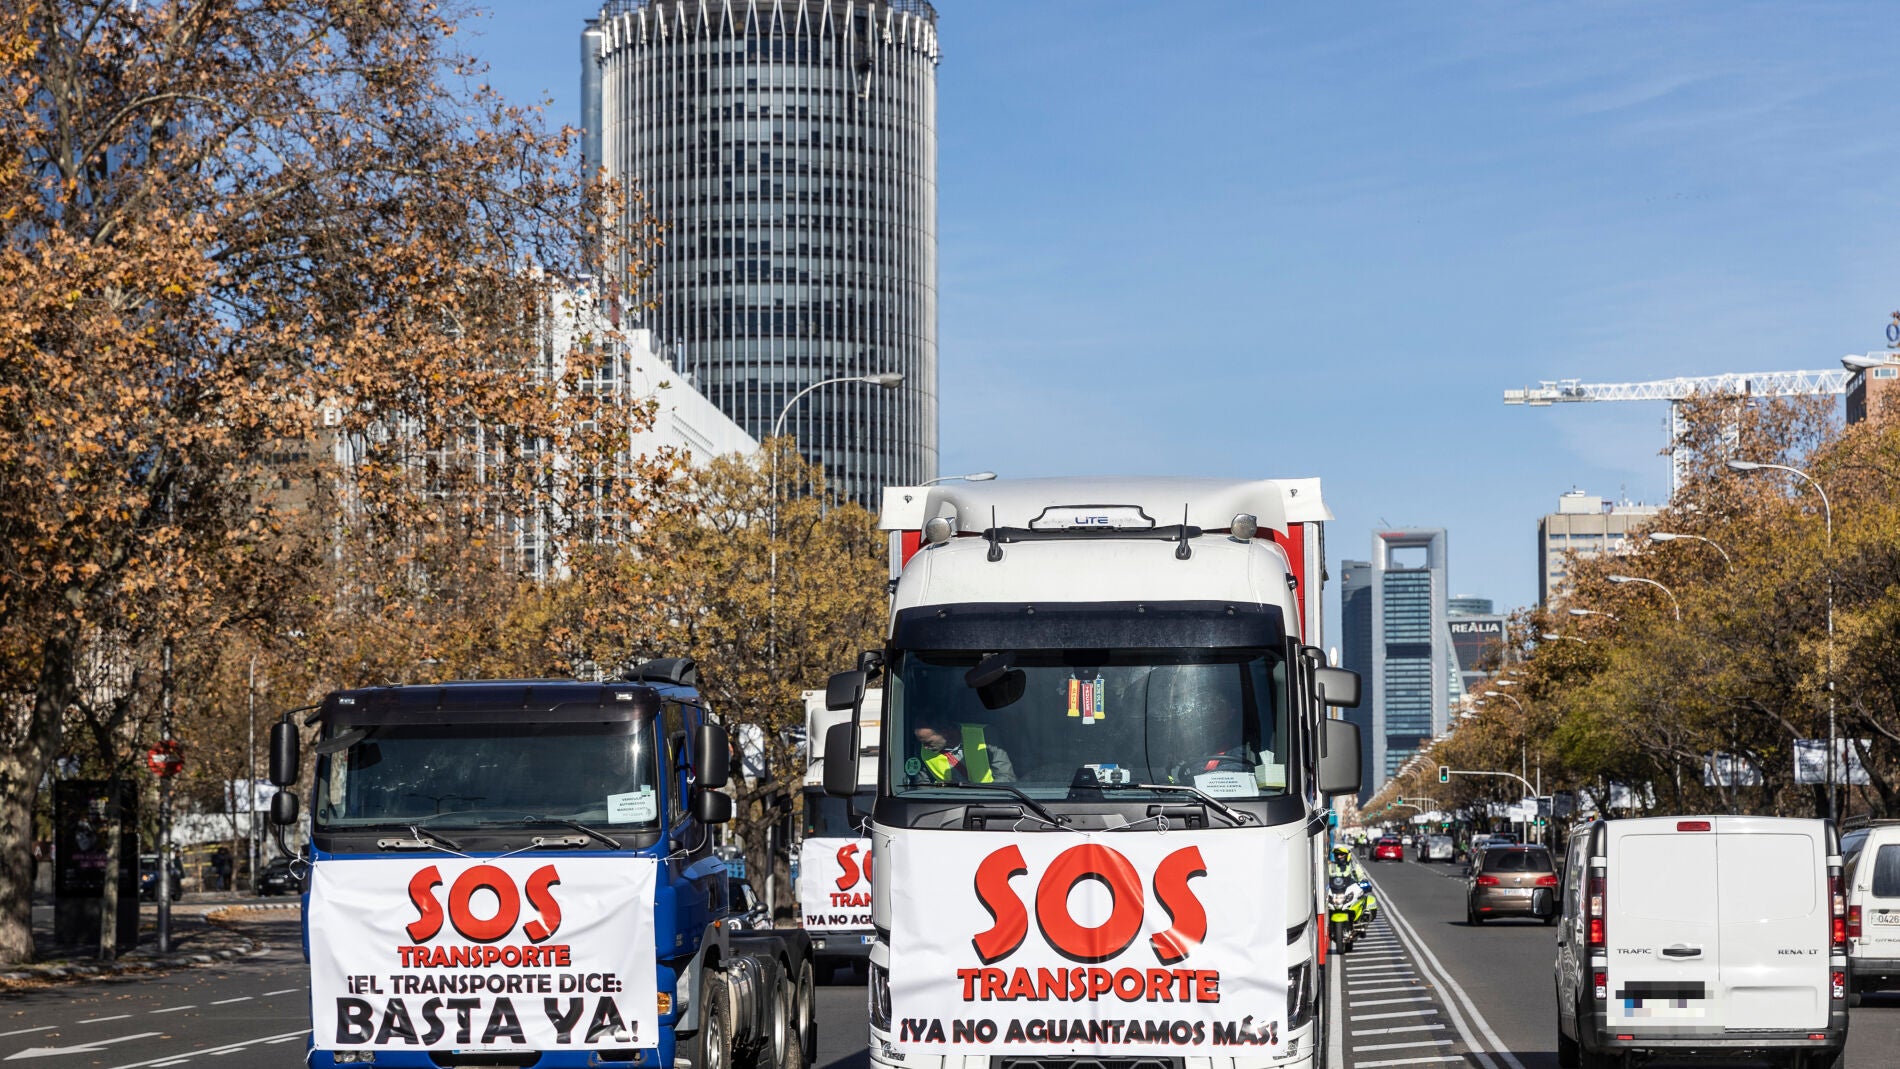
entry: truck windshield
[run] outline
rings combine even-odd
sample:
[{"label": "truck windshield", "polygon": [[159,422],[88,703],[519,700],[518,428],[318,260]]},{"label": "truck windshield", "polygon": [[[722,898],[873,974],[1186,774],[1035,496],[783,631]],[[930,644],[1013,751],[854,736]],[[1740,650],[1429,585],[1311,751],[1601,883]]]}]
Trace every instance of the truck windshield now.
[{"label": "truck windshield", "polygon": [[622,722],[572,724],[384,725],[362,729],[367,735],[345,749],[319,758],[315,810],[316,824],[332,829],[381,824],[451,827],[514,821],[529,817],[573,820],[596,827],[657,827],[659,811],[656,765],[650,725]]},{"label": "truck windshield", "polygon": [[946,780],[1008,783],[1037,799],[1065,799],[1073,789],[1102,785],[1160,784],[1192,787],[1219,799],[1250,799],[1289,792],[1289,747],[1286,734],[1284,658],[1276,651],[1123,649],[989,652],[904,651],[889,672],[888,780],[895,794],[928,793]]},{"label": "truck windshield", "polygon": [[[875,804],[875,791],[863,789],[850,799],[827,796],[821,792],[808,790],[804,797],[804,835],[808,838],[855,838],[868,834],[861,825],[868,821]],[[847,809],[847,802],[855,814]]]}]

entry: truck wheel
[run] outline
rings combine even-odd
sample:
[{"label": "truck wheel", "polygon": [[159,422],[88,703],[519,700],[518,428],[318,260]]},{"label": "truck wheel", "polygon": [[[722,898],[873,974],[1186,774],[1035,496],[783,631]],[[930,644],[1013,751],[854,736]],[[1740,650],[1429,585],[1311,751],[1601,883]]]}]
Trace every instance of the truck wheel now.
[{"label": "truck wheel", "polygon": [[817,1045],[815,1011],[815,979],[813,967],[809,960],[800,964],[796,989],[795,1015],[801,1048],[807,1065],[815,1064],[817,1056]]},{"label": "truck wheel", "polygon": [[779,979],[764,996],[770,1000],[766,1006],[765,1035],[755,1038],[752,1062],[753,1069],[803,1069],[803,1055],[801,1039],[795,1030],[792,1006],[796,991],[788,979]]},{"label": "truck wheel", "polygon": [[1557,1031],[1556,1053],[1557,1063],[1560,1069],[1578,1069],[1581,1058],[1581,1050],[1576,1040],[1564,1034],[1560,1022]]},{"label": "truck wheel", "polygon": [[731,1069],[731,1039],[730,998],[724,978],[716,973],[707,972],[702,982],[699,1028],[694,1040],[692,1050],[693,1069]]}]

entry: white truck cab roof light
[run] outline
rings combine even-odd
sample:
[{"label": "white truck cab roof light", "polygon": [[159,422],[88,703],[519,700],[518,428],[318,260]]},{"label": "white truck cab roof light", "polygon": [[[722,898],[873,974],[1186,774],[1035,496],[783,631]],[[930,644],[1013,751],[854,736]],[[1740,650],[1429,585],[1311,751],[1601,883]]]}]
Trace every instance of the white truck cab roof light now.
[{"label": "white truck cab roof light", "polygon": [[1241,513],[1234,516],[1230,524],[1230,536],[1237,541],[1250,541],[1258,534],[1258,519],[1254,514]]}]

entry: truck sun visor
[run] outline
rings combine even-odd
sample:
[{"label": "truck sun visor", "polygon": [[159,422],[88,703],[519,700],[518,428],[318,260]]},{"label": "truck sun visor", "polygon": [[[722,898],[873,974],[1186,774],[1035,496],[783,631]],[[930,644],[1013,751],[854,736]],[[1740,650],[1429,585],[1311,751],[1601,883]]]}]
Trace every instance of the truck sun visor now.
[{"label": "truck sun visor", "polygon": [[1283,645],[1287,632],[1278,606],[1208,602],[1098,602],[1023,604],[972,603],[917,607],[899,611],[892,627],[891,646],[900,649],[978,650],[1104,648],[1138,649],[1219,648],[1273,649]]}]

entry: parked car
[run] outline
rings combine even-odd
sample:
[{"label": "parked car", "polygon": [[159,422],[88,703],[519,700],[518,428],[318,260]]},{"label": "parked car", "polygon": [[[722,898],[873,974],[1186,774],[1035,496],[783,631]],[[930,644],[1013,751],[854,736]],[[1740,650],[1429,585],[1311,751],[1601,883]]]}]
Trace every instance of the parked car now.
[{"label": "parked car", "polygon": [[1453,839],[1446,835],[1429,835],[1420,838],[1417,859],[1422,862],[1442,861],[1449,862],[1453,859],[1456,848]]},{"label": "parked car", "polygon": [[1563,885],[1556,966],[1558,1064],[1602,1069],[1655,1058],[1751,1056],[1809,1069],[1830,1069],[1838,1064],[1847,1033],[1847,922],[1839,843],[1832,824],[1823,820],[1743,816],[1635,818],[1581,825],[1573,830]]},{"label": "parked car", "polygon": [[1467,881],[1467,923],[1476,925],[1493,918],[1512,916],[1538,918],[1548,925],[1556,923],[1558,879],[1551,853],[1542,846],[1502,845],[1491,843],[1474,858]]},{"label": "parked car", "polygon": [[291,858],[280,856],[269,861],[260,872],[257,881],[257,895],[264,896],[282,894],[301,894],[305,888],[303,874],[308,870],[294,864]]},{"label": "parked car", "polygon": [[1402,845],[1408,847],[1413,845],[1414,837],[1411,833],[1406,833],[1401,836],[1401,841]]},{"label": "parked car", "polygon": [[1373,855],[1373,861],[1403,861],[1403,845],[1398,838],[1389,836],[1378,839],[1374,846]]},{"label": "parked car", "polygon": [[[142,854],[139,859],[139,895],[141,899],[156,900],[158,893],[157,875],[159,866],[157,854]],[[180,899],[183,893],[183,873],[182,862],[176,857],[172,857],[170,865],[170,896],[173,901]]]},{"label": "parked car", "polygon": [[1858,1002],[1860,993],[1900,988],[1900,822],[1881,822],[1843,834],[1841,839],[1846,895],[1850,1004]]}]

